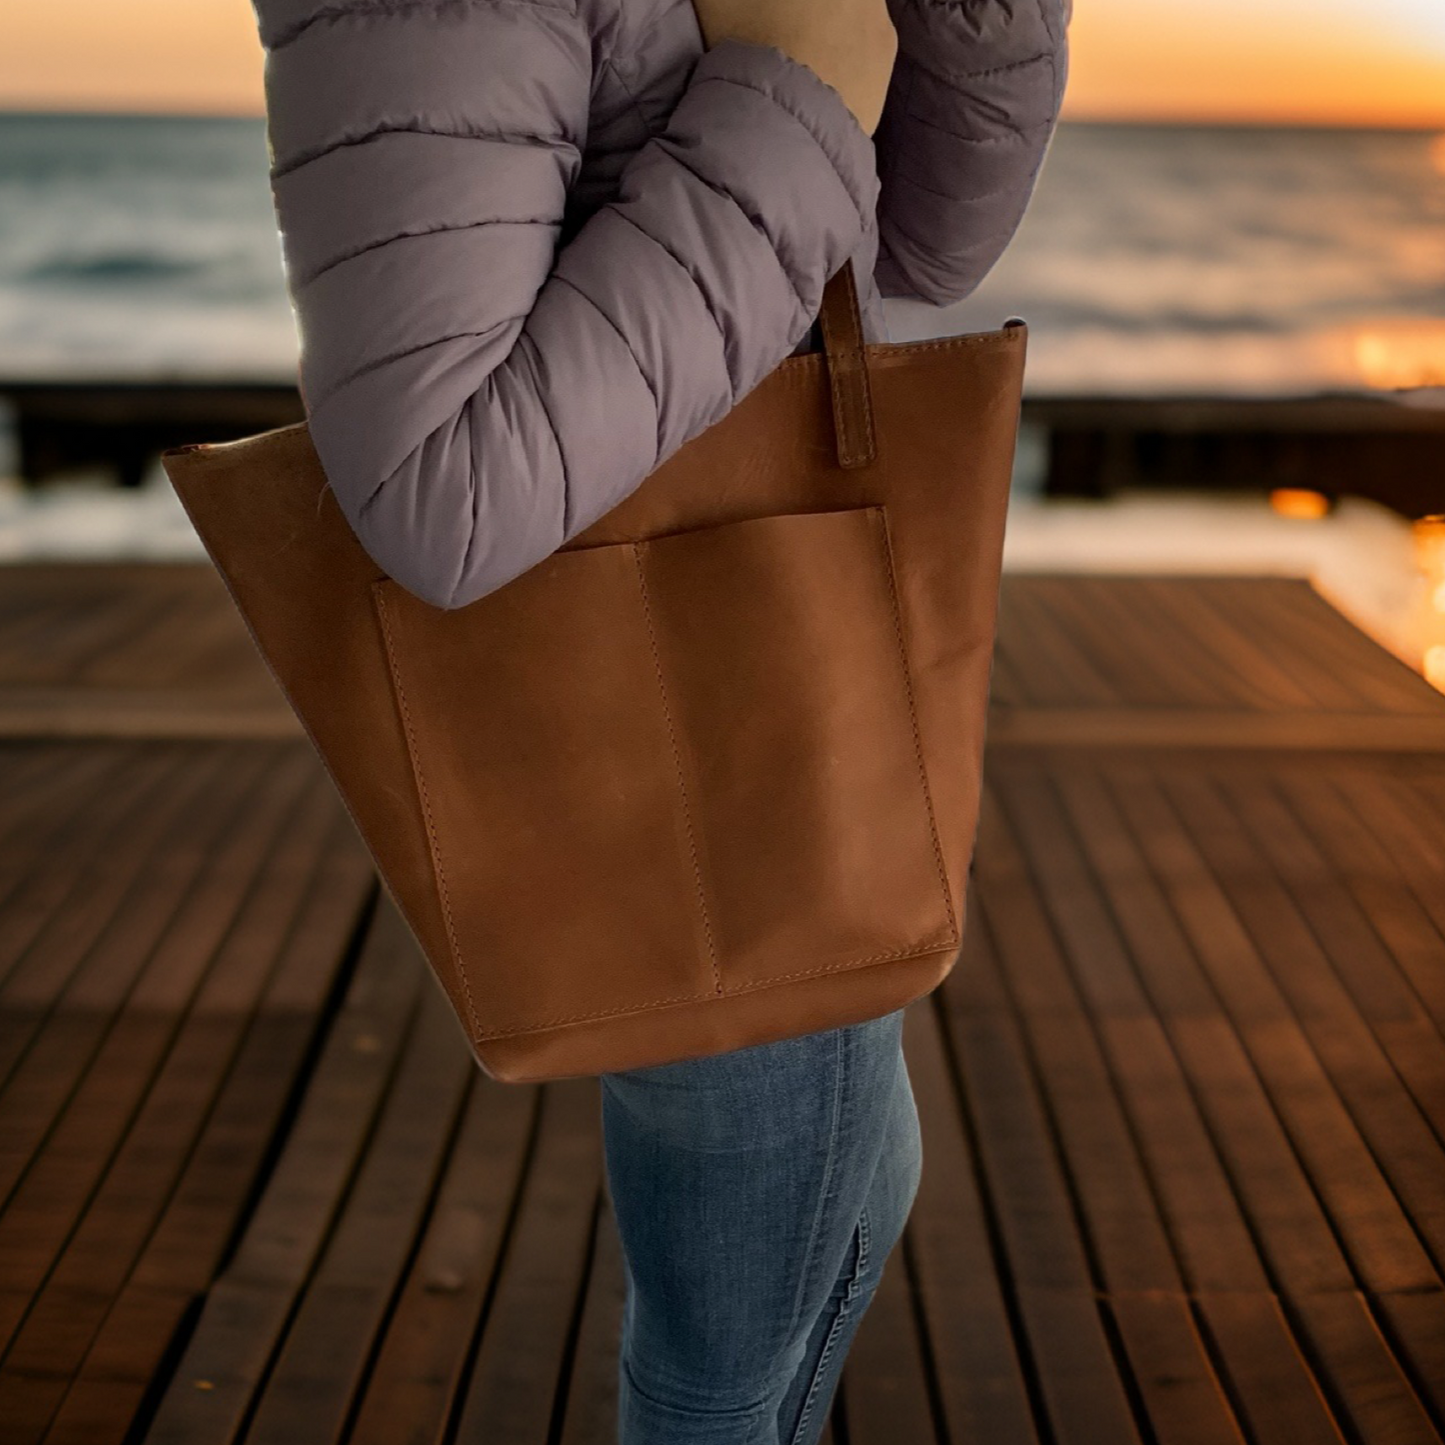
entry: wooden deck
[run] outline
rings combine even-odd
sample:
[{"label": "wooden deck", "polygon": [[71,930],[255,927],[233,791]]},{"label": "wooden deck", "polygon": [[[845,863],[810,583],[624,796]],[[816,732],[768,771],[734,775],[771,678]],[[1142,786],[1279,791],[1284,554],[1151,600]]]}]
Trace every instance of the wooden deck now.
[{"label": "wooden deck", "polygon": [[[1293,581],[1011,578],[1005,588],[987,802],[964,956],[942,989],[909,1008],[906,1046],[925,1131],[925,1176],[909,1227],[848,1360],[831,1445],[1441,1445],[1445,1416],[1445,701]],[[596,1080],[500,1086],[477,1071],[335,797],[207,567],[51,565],[0,568],[0,1443],[611,1445],[621,1262],[602,1184]]]}]

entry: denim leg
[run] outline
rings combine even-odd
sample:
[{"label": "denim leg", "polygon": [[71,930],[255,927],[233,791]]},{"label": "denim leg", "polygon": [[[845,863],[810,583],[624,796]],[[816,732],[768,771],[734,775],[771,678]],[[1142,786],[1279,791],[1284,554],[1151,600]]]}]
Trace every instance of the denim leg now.
[{"label": "denim leg", "polygon": [[619,1372],[620,1445],[779,1445],[779,1406],[804,1365],[810,1336],[856,1243],[860,1217],[874,1184],[892,1125],[901,1049],[902,1010],[865,1023],[680,1063],[601,1076],[607,1180],[627,1267],[628,1284]]},{"label": "denim leg", "polygon": [[921,1135],[916,1105],[904,1058],[900,1052],[887,1140],[843,1267],[810,1336],[804,1358],[780,1406],[778,1417],[780,1445],[815,1445],[823,1431],[849,1349],[881,1279],[885,1263],[901,1237],[920,1183],[922,1162]]}]

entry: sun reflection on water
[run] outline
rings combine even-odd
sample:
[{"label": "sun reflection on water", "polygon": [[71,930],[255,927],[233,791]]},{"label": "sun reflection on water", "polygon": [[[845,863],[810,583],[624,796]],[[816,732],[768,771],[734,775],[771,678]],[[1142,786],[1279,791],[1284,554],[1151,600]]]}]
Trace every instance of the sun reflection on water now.
[{"label": "sun reflection on water", "polygon": [[1421,321],[1413,324],[1402,323],[1387,330],[1375,328],[1358,332],[1354,339],[1354,359],[1360,375],[1367,385],[1375,389],[1390,390],[1445,386],[1445,322]]}]

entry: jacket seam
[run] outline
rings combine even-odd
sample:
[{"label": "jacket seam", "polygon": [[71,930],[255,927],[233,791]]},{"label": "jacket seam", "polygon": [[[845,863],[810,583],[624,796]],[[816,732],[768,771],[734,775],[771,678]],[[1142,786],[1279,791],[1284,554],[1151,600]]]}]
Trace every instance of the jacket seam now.
[{"label": "jacket seam", "polygon": [[775,94],[756,85],[727,76],[717,75],[707,75],[693,83],[694,87],[711,82],[732,85],[762,96],[795,121],[809,136],[825,158],[830,168],[837,177],[866,230],[867,222],[864,206],[849,184],[848,179],[812,126]]},{"label": "jacket seam", "polygon": [[1028,136],[1031,132],[1052,127],[1058,118],[1053,114],[1027,127],[1009,126],[1005,134],[989,136],[972,136],[953,131],[915,112],[907,117],[910,122],[950,137],[965,144],[977,146],[1011,144]]},{"label": "jacket seam", "polygon": [[269,172],[270,181],[280,180],[342,148],[365,144],[384,134],[412,134],[450,139],[478,140],[501,144],[529,146],[581,156],[581,150],[576,142],[564,135],[555,136],[517,131],[443,130],[425,126],[396,124],[377,126],[360,135],[330,142],[319,148],[298,153],[283,164],[274,165]]},{"label": "jacket seam", "polygon": [[[476,506],[476,447],[474,438],[469,434],[467,440],[468,461],[467,474],[467,514],[470,522],[464,547],[456,575],[447,594],[447,600],[450,607],[455,607],[461,587],[470,570],[471,559],[479,531]],[[459,411],[455,420],[460,423],[465,421],[475,401],[475,393]]]},{"label": "jacket seam", "polygon": [[[571,482],[571,473],[561,435],[546,400],[544,387],[539,384],[534,393],[553,437],[562,478],[563,497],[561,531],[563,542],[569,540],[573,490]],[[540,380],[544,368],[537,364],[540,354],[535,340],[524,327],[518,338],[518,343],[531,349],[534,371]]]},{"label": "jacket seam", "polygon": [[502,318],[483,330],[454,333],[439,337],[389,353],[365,363],[339,380],[322,396],[313,401],[308,410],[308,417],[336,396],[341,390],[374,371],[433,347],[457,340],[488,336],[505,327],[528,319],[525,315]]},{"label": "jacket seam", "polygon": [[[442,8],[455,8],[456,0],[448,7],[419,0],[417,4],[394,0],[348,0],[343,4],[323,5],[300,21],[278,33],[266,47],[272,54],[287,47],[317,25],[328,24],[360,15],[394,16],[402,19],[419,14],[436,15]],[[493,8],[509,5],[521,9],[554,11],[576,18],[575,6],[546,0],[463,0],[469,8]]]},{"label": "jacket seam", "polygon": [[662,408],[654,381],[649,377],[633,344],[614,319],[600,305],[593,297],[565,275],[554,271],[549,279],[561,282],[586,300],[595,311],[606,320],[622,341],[651,396],[655,412],[654,455],[661,452],[661,440]]},{"label": "jacket seam", "polygon": [[446,223],[398,232],[375,241],[367,242],[330,259],[316,269],[298,276],[295,283],[299,286],[310,285],[339,265],[401,240],[497,225],[534,225],[561,226],[561,220],[543,217],[510,218],[506,217],[485,217],[469,221]]},{"label": "jacket seam", "polygon": [[935,68],[922,62],[915,56],[908,57],[908,65],[929,75],[956,90],[962,89],[964,82],[988,79],[1048,63],[1052,58],[1052,51],[1042,50],[1024,59],[993,67],[977,70],[948,71]]},{"label": "jacket seam", "polygon": [[736,403],[738,389],[727,364],[726,349],[727,334],[711,298],[694,268],[686,262],[667,244],[632,218],[614,204],[615,213],[630,226],[656,245],[677,264],[693,283],[718,333],[723,349],[723,369],[729,380],[729,411]]},{"label": "jacket seam", "polygon": [[750,223],[770,248],[801,310],[811,316],[812,311],[804,300],[792,273],[783,260],[778,244],[762,219],[751,212],[734,192],[708,178],[674,151],[664,146],[664,153],[701,184],[732,203]]}]

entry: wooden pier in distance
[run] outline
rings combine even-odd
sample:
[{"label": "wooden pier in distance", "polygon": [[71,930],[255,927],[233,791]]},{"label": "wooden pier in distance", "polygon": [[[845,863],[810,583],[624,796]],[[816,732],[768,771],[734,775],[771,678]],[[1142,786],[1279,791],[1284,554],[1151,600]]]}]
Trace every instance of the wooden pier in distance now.
[{"label": "wooden pier in distance", "polygon": [[[905,1048],[924,1126],[925,1175],[911,1220],[847,1363],[829,1445],[1442,1445],[1445,1416],[1445,700],[1295,581],[1009,576],[1004,587],[985,807],[965,947],[946,984],[909,1008]],[[404,1445],[612,1445],[622,1266],[602,1179],[596,1080],[502,1086],[479,1072],[333,792],[208,564],[42,564],[0,567],[0,1445]]]}]

